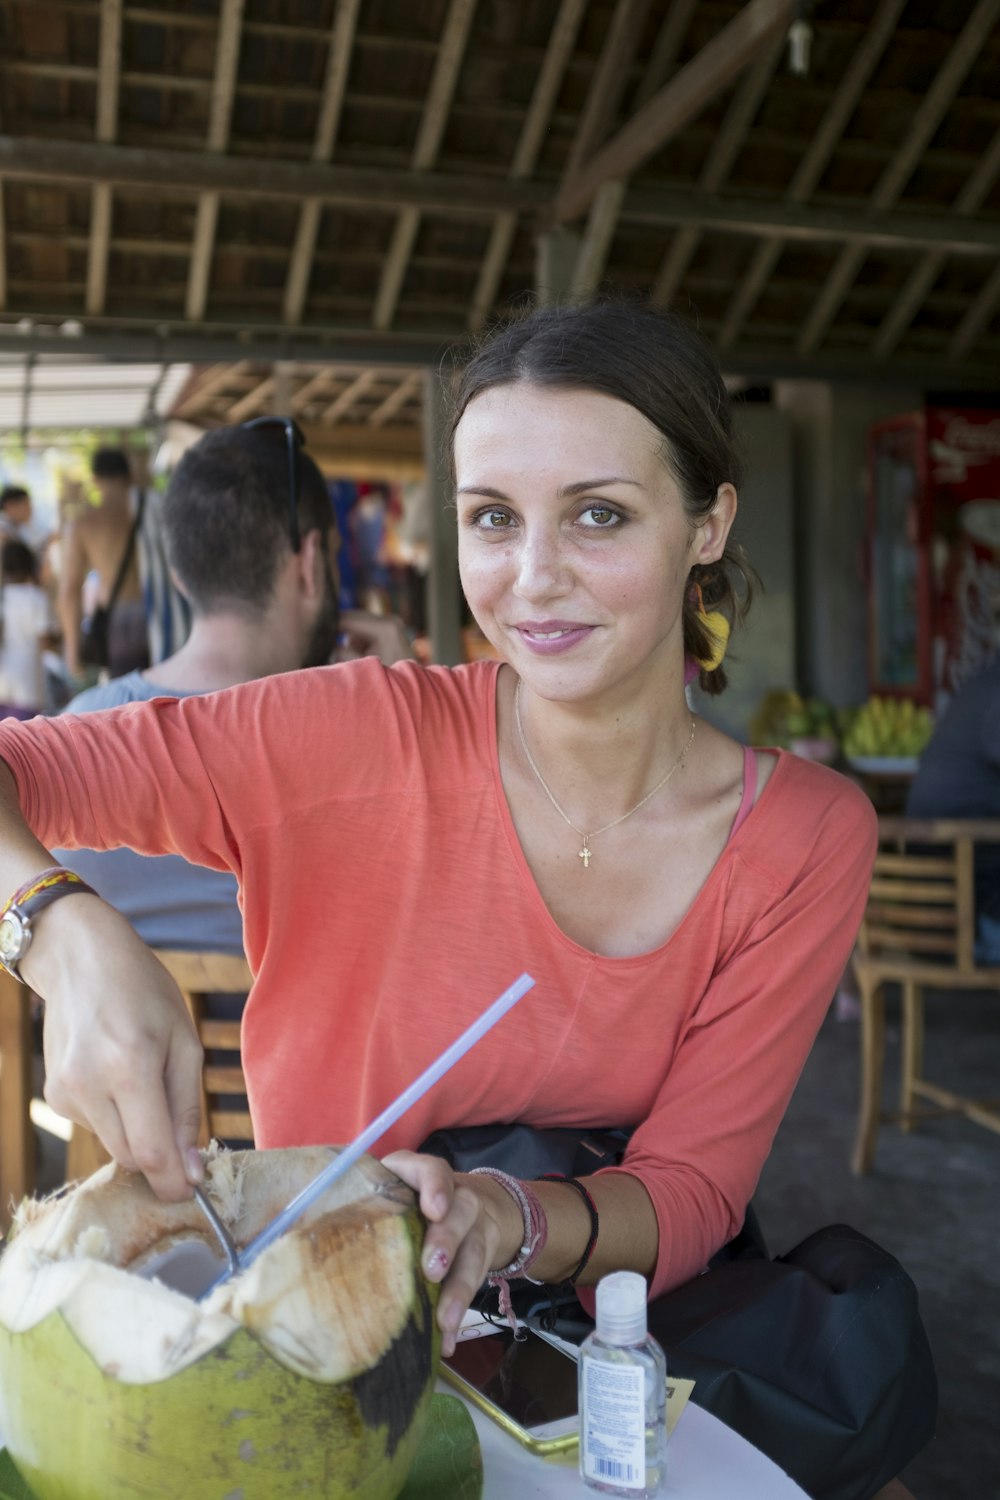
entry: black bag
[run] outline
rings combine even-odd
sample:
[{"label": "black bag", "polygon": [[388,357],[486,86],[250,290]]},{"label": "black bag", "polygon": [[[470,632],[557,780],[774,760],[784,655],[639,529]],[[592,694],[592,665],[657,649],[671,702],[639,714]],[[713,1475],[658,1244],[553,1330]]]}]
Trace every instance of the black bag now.
[{"label": "black bag", "polygon": [[[839,1225],[821,1229],[787,1254],[770,1260],[751,1205],[742,1232],[714,1256],[707,1271],[649,1304],[649,1329],[664,1347],[671,1373],[696,1381],[692,1399],[764,1452],[815,1500],[868,1500],[915,1456],[933,1436],[937,1407],[937,1380],[913,1282],[896,1259],[858,1231]],[[489,1164],[527,1180],[551,1171],[578,1176],[621,1161],[628,1131],[537,1130],[520,1125],[465,1128],[435,1132],[419,1149],[445,1157],[458,1171]],[[526,1284],[523,1295],[514,1288],[514,1303],[520,1314],[546,1323],[576,1342],[591,1325],[575,1298],[557,1296],[549,1320],[537,1288]]]},{"label": "black bag", "polygon": [[134,551],[141,522],[145,496],[140,492],[138,509],[112,587],[106,607],[98,604],[82,625],[79,654],[82,664],[100,669],[108,667],[110,658],[110,620]]}]

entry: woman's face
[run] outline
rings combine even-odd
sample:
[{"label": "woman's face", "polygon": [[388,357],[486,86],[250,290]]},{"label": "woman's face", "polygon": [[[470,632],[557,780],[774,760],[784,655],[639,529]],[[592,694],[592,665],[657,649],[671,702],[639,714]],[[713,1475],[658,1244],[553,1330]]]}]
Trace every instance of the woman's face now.
[{"label": "woman's face", "polygon": [[484,634],[533,690],[546,697],[584,700],[648,674],[680,673],[682,666],[682,606],[690,566],[720,557],[736,504],[731,485],[722,486],[715,510],[702,527],[690,527],[677,484],[661,457],[663,437],[633,406],[602,394],[519,383],[489,389],[468,404],[455,435],[460,574],[469,605]]}]

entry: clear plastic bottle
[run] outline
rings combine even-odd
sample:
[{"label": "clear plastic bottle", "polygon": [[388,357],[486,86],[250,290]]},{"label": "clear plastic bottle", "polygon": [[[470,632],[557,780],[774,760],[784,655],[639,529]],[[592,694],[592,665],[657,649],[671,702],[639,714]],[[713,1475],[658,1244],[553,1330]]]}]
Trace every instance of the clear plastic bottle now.
[{"label": "clear plastic bottle", "polygon": [[653,1497],[662,1493],[666,1463],[666,1358],[660,1346],[647,1332],[646,1279],[634,1272],[617,1272],[602,1279],[597,1288],[596,1328],[579,1350],[580,1474],[589,1488],[605,1494],[629,1497]]}]

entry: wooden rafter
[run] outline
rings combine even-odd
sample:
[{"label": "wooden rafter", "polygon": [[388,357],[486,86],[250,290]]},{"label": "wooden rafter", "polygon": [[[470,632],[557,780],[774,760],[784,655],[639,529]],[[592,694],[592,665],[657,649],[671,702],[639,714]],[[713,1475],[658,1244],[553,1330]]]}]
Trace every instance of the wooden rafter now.
[{"label": "wooden rafter", "polygon": [[[343,105],[360,0],[338,0],[329,46],[327,68],[312,154],[312,161],[323,163],[332,160]],[[302,204],[284,293],[283,318],[286,323],[297,324],[301,322],[307,296],[322,208],[321,199],[307,198]]]},{"label": "wooden rafter", "polygon": [[620,103],[648,8],[648,0],[617,0],[607,35],[570,150],[562,180],[563,188],[570,186],[604,142]]},{"label": "wooden rafter", "polygon": [[[571,183],[604,140],[619,108],[648,11],[648,0],[618,0],[609,30],[563,174],[563,184]],[[592,295],[600,279],[613,237],[624,197],[625,186],[623,178],[604,183],[594,198],[571,277],[571,295],[582,300]]]},{"label": "wooden rafter", "polygon": [[698,0],[674,0],[669,6],[652,48],[649,60],[636,92],[634,103],[636,109],[645,104],[664,86],[675,69],[678,57],[693,16]]},{"label": "wooden rafter", "polygon": [[977,340],[1000,304],[1000,265],[992,273],[962,319],[948,347],[947,354],[949,359],[956,360],[964,358]]},{"label": "wooden rafter", "polygon": [[[108,143],[115,141],[117,132],[121,66],[122,0],[101,0],[99,54],[95,131],[97,142]],[[103,314],[106,299],[107,273],[113,211],[112,188],[110,182],[94,183],[91,196],[91,221],[85,306],[88,314]]]},{"label": "wooden rafter", "polygon": [[[206,148],[208,153],[223,153],[228,146],[233,103],[236,89],[242,23],[245,0],[222,0]],[[202,321],[206,307],[220,201],[218,192],[204,192],[199,197],[185,305],[185,315],[189,321]]]},{"label": "wooden rafter", "polygon": [[403,379],[391,393],[372,411],[367,420],[370,427],[381,428],[385,423],[400,410],[412,396],[422,389],[423,381],[423,370],[415,370]]},{"label": "wooden rafter", "polygon": [[[913,116],[907,137],[883,173],[870,199],[871,210],[884,213],[897,203],[925,148],[935,133],[1000,14],[1000,0],[981,0],[952,47],[923,100]],[[798,352],[805,354],[815,349],[839,310],[867,255],[863,245],[849,245],[842,250],[797,341]]]},{"label": "wooden rafter", "polygon": [[[879,358],[885,358],[896,346],[936,282],[947,261],[947,253],[936,251],[928,253],[917,263],[880,326],[873,342],[873,353]],[[973,214],[980,208],[1000,174],[1000,130],[998,130],[990,146],[958,195],[952,211],[961,215]],[[952,349],[960,343],[957,331]]]},{"label": "wooden rafter", "polygon": [[333,426],[344,415],[349,412],[357,401],[378,378],[378,370],[368,369],[360,372],[326,409],[321,415],[320,422],[321,426]]},{"label": "wooden rafter", "polygon": [[[525,179],[534,172],[567,65],[575,44],[587,0],[562,0],[556,17],[508,175],[513,180]],[[475,332],[481,328],[495,303],[498,287],[508,260],[517,225],[517,215],[509,210],[497,214],[493,222],[489,241],[480,269],[469,313],[469,328]]]},{"label": "wooden rafter", "polygon": [[561,187],[552,209],[557,222],[570,222],[585,211],[602,183],[627,176],[659,149],[737,77],[777,31],[785,29],[795,9],[797,0],[749,0],[737,16],[628,121],[624,127]]},{"label": "wooden rafter", "polygon": [[276,391],[277,375],[273,372],[262,379],[230,406],[226,414],[226,422],[235,424],[243,421],[260,412]]},{"label": "wooden rafter", "polygon": [[[756,61],[747,71],[734,96],[699,177],[698,190],[715,194],[724,184],[745,141],[747,133],[759,109],[785,47],[785,35],[781,33],[762,49]],[[660,268],[652,293],[653,301],[664,306],[672,300],[696,250],[700,237],[698,226],[687,226],[676,233]]]},{"label": "wooden rafter", "polygon": [[207,370],[195,388],[177,408],[175,414],[182,419],[191,418],[206,410],[215,396],[234,380],[242,376],[248,368],[247,362],[237,363],[218,363]]},{"label": "wooden rafter", "polygon": [[316,398],[329,392],[330,385],[336,382],[338,371],[334,368],[328,367],[318,371],[309,377],[293,394],[290,405],[290,410],[292,415],[302,411]]},{"label": "wooden rafter", "polygon": [[[788,204],[803,204],[815,190],[872,75],[894,31],[906,0],[881,0],[869,27],[857,48],[830,104],[794,175],[786,196]],[[727,308],[717,339],[720,348],[728,348],[735,342],[745,321],[755,305],[785,246],[785,239],[777,234],[758,246],[743,280]]]},{"label": "wooden rafter", "polygon": [[[451,0],[435,68],[412,159],[412,169],[417,172],[428,171],[434,166],[438,155],[476,6],[476,0]],[[420,211],[411,206],[402,210],[398,215],[376,295],[373,323],[377,329],[385,330],[392,324],[420,220]]]},{"label": "wooden rafter", "polygon": [[[5,192],[3,179],[0,175],[0,309],[6,308],[7,302],[7,236],[5,216]],[[0,126],[2,126],[2,113],[0,113]]]},{"label": "wooden rafter", "polygon": [[0,135],[0,171],[11,179],[73,182],[102,180],[151,188],[161,195],[188,198],[192,189],[237,194],[247,198],[291,201],[314,195],[325,202],[362,207],[408,205],[447,213],[492,215],[502,208],[529,212],[547,203],[550,189],[544,184],[454,173],[415,172],[393,168],[351,167],[250,156],[216,156],[194,151],[97,145],[92,143]]}]

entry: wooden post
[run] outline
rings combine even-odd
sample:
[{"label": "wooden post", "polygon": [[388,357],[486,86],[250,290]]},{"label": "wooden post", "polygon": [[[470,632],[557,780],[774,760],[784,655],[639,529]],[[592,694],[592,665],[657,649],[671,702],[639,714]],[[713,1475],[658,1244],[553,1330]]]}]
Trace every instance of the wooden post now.
[{"label": "wooden post", "polygon": [[459,664],[464,658],[461,635],[460,590],[458,571],[458,542],[447,448],[446,402],[443,378],[435,368],[424,371],[424,446],[431,531],[431,563],[428,584],[428,612],[432,657],[435,663],[449,665]]}]

